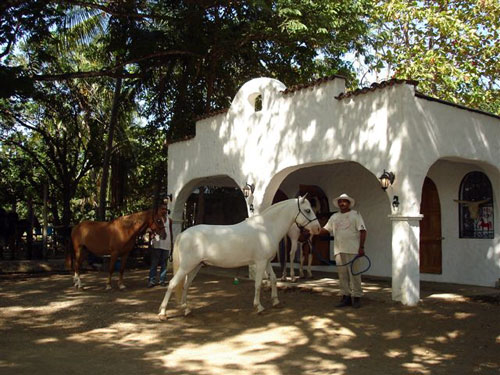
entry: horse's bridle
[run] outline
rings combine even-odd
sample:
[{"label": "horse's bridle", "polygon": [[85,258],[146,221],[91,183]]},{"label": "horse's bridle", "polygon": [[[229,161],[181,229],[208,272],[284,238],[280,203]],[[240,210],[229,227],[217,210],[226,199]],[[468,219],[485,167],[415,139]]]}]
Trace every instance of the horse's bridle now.
[{"label": "horse's bridle", "polygon": [[[159,235],[161,234],[157,232],[161,232],[162,230],[166,230],[166,228],[165,221],[160,217],[159,216],[158,220],[154,219],[153,222],[157,227],[157,229],[152,231],[156,234]],[[158,223],[160,221],[161,221],[163,225],[163,226],[160,227]],[[151,227],[150,225],[150,229],[152,229]]]},{"label": "horse's bridle", "polygon": [[[309,217],[301,210],[300,203],[300,196],[297,200],[298,211],[299,211],[296,216],[294,221],[297,226],[301,231],[305,229],[310,223],[316,220],[317,220],[319,224],[319,221],[316,216],[314,219],[309,219]],[[300,225],[297,221],[297,219],[300,214],[302,214],[308,221],[304,226]]]}]

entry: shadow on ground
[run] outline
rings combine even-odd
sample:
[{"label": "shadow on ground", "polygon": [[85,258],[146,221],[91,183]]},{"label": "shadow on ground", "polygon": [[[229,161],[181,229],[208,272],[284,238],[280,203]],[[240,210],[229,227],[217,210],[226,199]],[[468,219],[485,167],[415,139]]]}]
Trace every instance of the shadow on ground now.
[{"label": "shadow on ground", "polygon": [[[156,314],[166,288],[145,288],[147,270],[134,270],[126,274],[127,291],[104,291],[105,272],[88,272],[81,278],[87,287],[83,292],[72,288],[70,274],[17,275],[0,278],[0,373],[5,374],[22,374],[26,373],[111,374],[302,374],[326,373],[331,374],[491,374],[500,372],[499,348],[500,341],[498,293],[490,288],[489,301],[449,288],[424,290],[422,302],[417,307],[406,307],[390,300],[390,285],[385,281],[369,280],[365,283],[366,295],[361,309],[335,309],[336,297],[335,280],[330,280],[329,288],[317,289],[329,281],[321,276],[311,282],[312,287],[282,283],[279,292],[281,306],[258,315],[252,311],[253,282],[242,277],[240,270],[221,273],[203,269],[195,280],[189,294],[194,313],[185,318],[173,302],[169,307],[170,320],[160,323]],[[262,302],[267,308],[271,305],[269,287],[262,291]],[[234,275],[241,279],[238,285],[233,284]]]}]

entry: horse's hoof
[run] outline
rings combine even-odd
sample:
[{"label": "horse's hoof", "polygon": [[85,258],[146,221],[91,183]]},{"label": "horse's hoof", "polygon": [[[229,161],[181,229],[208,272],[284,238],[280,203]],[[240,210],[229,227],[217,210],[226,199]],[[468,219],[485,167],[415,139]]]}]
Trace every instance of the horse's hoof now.
[{"label": "horse's hoof", "polygon": [[291,280],[292,283],[296,283],[298,280],[299,279],[295,277],[294,276]]},{"label": "horse's hoof", "polygon": [[190,315],[192,310],[190,308],[186,308],[185,313],[184,311],[184,316],[186,316]]},{"label": "horse's hoof", "polygon": [[107,284],[105,290],[112,290],[112,289],[111,285]]},{"label": "horse's hoof", "polygon": [[275,307],[280,307],[281,305],[279,300],[277,299],[275,301],[274,299],[272,305],[273,309]]},{"label": "horse's hoof", "polygon": [[168,319],[166,313],[164,314],[160,313],[159,315],[158,313],[158,317],[160,321],[166,321]]},{"label": "horse's hoof", "polygon": [[261,314],[264,310],[265,309],[261,306],[257,306],[256,309],[257,314]]},{"label": "horse's hoof", "polygon": [[119,287],[120,290],[122,290],[126,289],[126,286],[124,284],[120,284]]}]

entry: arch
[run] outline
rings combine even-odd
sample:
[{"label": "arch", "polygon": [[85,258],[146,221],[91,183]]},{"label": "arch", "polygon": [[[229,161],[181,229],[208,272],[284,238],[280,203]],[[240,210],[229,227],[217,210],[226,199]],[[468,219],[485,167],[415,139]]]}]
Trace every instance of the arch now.
[{"label": "arch", "polygon": [[274,204],[282,201],[288,199],[288,196],[280,189],[279,188],[276,192],[272,201],[272,204]]},{"label": "arch", "polygon": [[[193,193],[198,197],[201,197],[199,188],[204,189],[200,192],[207,193],[206,189],[213,190],[230,189],[234,192],[231,195],[235,198],[236,205],[239,206],[236,198],[239,196],[241,203],[245,208],[246,213],[246,205],[241,188],[233,178],[227,175],[215,175],[201,178],[192,179],[179,189],[179,191],[174,195],[173,202],[173,210],[171,215],[175,222],[182,223],[182,230],[196,222],[203,220],[204,214],[196,218],[196,211],[187,209],[186,204],[188,201],[192,203],[194,198]],[[224,202],[220,202],[221,207],[224,206]]]}]

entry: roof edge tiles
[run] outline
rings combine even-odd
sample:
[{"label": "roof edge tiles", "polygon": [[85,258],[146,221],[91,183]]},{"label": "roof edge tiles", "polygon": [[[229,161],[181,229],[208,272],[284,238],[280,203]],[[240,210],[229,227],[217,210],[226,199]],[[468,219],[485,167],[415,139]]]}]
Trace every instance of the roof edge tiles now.
[{"label": "roof edge tiles", "polygon": [[323,77],[309,83],[305,84],[296,85],[289,87],[287,87],[283,92],[282,90],[283,95],[287,95],[301,90],[314,87],[326,82],[331,81],[337,78],[346,80],[346,78],[340,75],[330,75],[332,76]]},{"label": "roof edge tiles", "polygon": [[[282,93],[283,95],[287,95],[301,90],[314,87],[326,82],[331,81],[337,78],[346,80],[346,78],[340,75],[333,75],[320,78],[307,84],[295,85],[285,89]],[[194,119],[197,121],[212,117],[228,112],[228,108],[217,110],[216,111],[208,112],[199,116]]]},{"label": "roof edge tiles", "polygon": [[455,103],[429,96],[418,91],[416,91],[415,94],[416,97],[430,101],[433,101],[442,104],[451,106],[476,113],[478,113],[495,118],[500,119],[500,115],[497,115],[493,113],[469,107]]},{"label": "roof edge tiles", "polygon": [[360,88],[355,90],[343,93],[335,97],[335,99],[340,100],[354,96],[356,96],[370,92],[397,84],[408,84],[416,86],[418,85],[418,81],[414,80],[404,79],[398,79],[394,78],[389,80],[380,82],[376,82],[367,87]]}]

